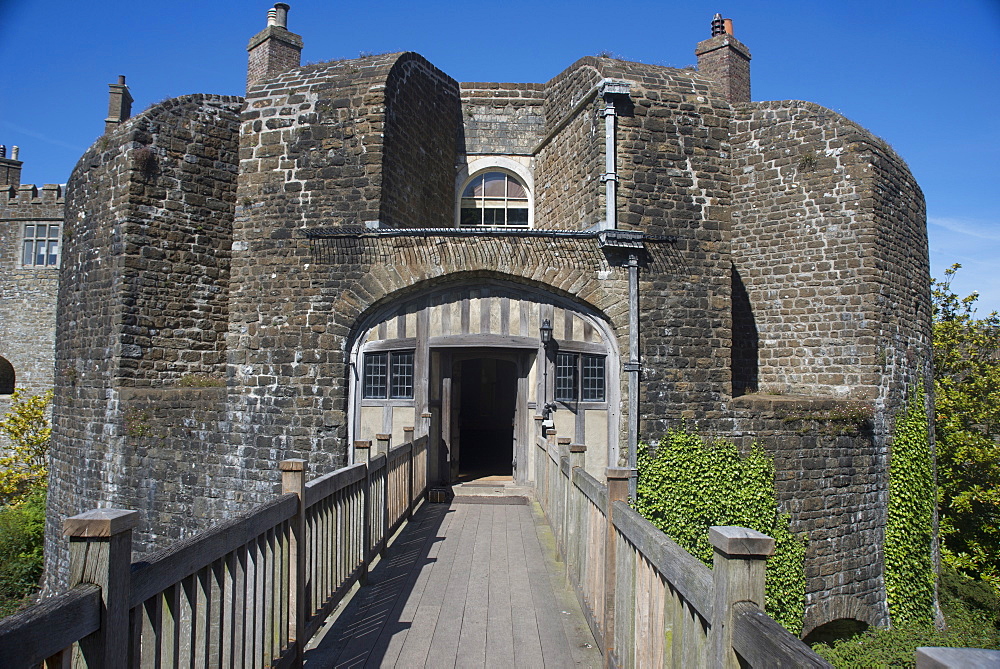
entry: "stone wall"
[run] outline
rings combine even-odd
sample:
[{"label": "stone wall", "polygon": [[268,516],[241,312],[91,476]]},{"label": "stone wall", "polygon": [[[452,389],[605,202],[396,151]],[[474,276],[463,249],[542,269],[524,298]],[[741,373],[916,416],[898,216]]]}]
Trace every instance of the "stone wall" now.
[{"label": "stone wall", "polygon": [[[168,481],[177,470],[135,461],[136,451],[127,444],[126,418],[131,408],[122,395],[128,388],[170,386],[188,375],[224,377],[224,336],[227,326],[228,253],[235,186],[239,98],[198,95],[169,100],[132,119],[97,141],[78,163],[68,184],[67,215],[58,303],[56,369],[48,524],[46,531],[49,586],[65,578],[66,558],[60,530],[62,519],[96,506],[138,507],[147,513],[176,512],[178,518],[186,517],[184,498],[163,493],[152,499],[135,495],[136,473]],[[227,438],[218,426],[204,432],[207,441],[195,448],[220,447]],[[206,496],[208,480],[203,478],[198,485],[186,481],[189,496]],[[174,462],[185,459],[190,443],[174,444]],[[204,525],[193,521],[177,525],[181,533]],[[134,547],[139,554],[152,550],[153,545],[139,542]],[[204,477],[215,475],[210,466],[197,470]]]},{"label": "stone wall", "polygon": [[545,133],[544,100],[544,86],[540,84],[475,82],[461,84],[461,90],[464,127],[464,141],[461,150],[468,155],[483,154],[504,154],[529,155]]},{"label": "stone wall", "polygon": [[381,224],[393,227],[448,227],[453,225],[454,207],[453,203],[457,144],[462,129],[462,113],[458,83],[415,54],[404,54],[391,69],[385,83],[385,139],[382,170]]},{"label": "stone wall", "polygon": [[872,627],[888,624],[883,581],[883,541],[887,476],[883,448],[873,431],[874,406],[871,402],[791,396],[749,395],[733,400],[731,406],[734,419],[733,435],[736,443],[745,448],[756,441],[774,458],[776,491],[780,512],[790,514],[792,531],[808,538],[805,560],[806,600],[803,636],[819,625],[842,618],[858,620]]},{"label": "stone wall", "polygon": [[[752,104],[738,109],[734,120],[733,259],[748,294],[759,339],[758,388],[769,391],[877,399],[885,392],[883,358],[899,360],[911,344],[922,349],[909,352],[910,360],[927,360],[929,315],[926,234],[922,195],[905,166],[882,142],[840,115],[811,103],[789,101]],[[909,330],[915,340],[902,342],[898,326],[885,326],[902,321],[923,324]]]},{"label": "stone wall", "polygon": [[[25,224],[63,225],[63,187],[49,183],[41,188],[28,184],[0,185],[0,271],[0,355],[13,366],[15,387],[22,388],[32,395],[42,393],[52,388],[54,375],[55,313],[59,271],[57,266],[41,267],[23,266],[22,261],[22,243]],[[9,396],[0,395],[0,416],[10,408]],[[0,448],[7,446],[5,438],[0,437]]]}]

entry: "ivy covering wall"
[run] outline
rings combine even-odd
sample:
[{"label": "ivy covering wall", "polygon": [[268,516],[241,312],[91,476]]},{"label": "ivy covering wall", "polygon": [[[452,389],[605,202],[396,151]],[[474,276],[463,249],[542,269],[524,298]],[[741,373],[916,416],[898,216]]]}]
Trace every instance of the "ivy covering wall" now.
[{"label": "ivy covering wall", "polygon": [[885,579],[890,615],[893,625],[912,623],[930,623],[934,617],[934,599],[935,577],[932,555],[933,537],[933,519],[936,496],[933,473],[933,460],[929,440],[926,398],[921,382],[912,390],[905,410],[896,420],[890,452],[889,469],[889,494],[884,548],[885,558]]},{"label": "ivy covering wall", "polygon": [[790,532],[788,515],[779,513],[775,496],[773,460],[756,444],[742,456],[733,443],[723,440],[711,442],[702,439],[697,433],[684,429],[673,429],[653,449],[641,444],[639,453],[636,510],[690,553],[708,565],[712,565],[713,549],[708,539],[708,528],[713,525],[736,525],[760,531],[775,539],[775,555],[767,561],[765,611],[793,634],[801,633],[804,608],[805,582],[803,567],[806,547],[805,541]]}]

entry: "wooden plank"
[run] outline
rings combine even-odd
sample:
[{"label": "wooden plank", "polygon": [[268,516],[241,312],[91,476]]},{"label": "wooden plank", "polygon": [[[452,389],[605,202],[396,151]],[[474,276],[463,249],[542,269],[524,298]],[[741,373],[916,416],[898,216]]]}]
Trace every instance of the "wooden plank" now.
[{"label": "wooden plank", "polygon": [[681,594],[686,600],[692,603],[700,615],[706,619],[712,619],[712,612],[714,608],[714,586],[710,569],[679,546],[663,533],[633,510],[625,502],[615,502],[613,516],[615,525],[625,538],[634,545]]},{"label": "wooden plank", "polygon": [[803,642],[793,635],[755,606],[747,602],[740,602],[734,606],[733,629],[733,648],[750,666],[787,667],[830,667],[831,665],[815,653]]},{"label": "wooden plank", "polygon": [[543,659],[531,589],[527,572],[527,560],[525,550],[525,540],[520,523],[521,509],[514,507],[504,507],[504,511],[510,588],[509,600],[512,611],[512,629],[514,661],[509,667],[539,667],[543,665]]},{"label": "wooden plank", "polygon": [[368,465],[362,462],[332,472],[306,483],[305,505],[307,509],[331,494],[365,478]]},{"label": "wooden plank", "polygon": [[508,542],[506,506],[496,506],[494,510],[491,531],[491,544],[489,552],[488,585],[488,613],[486,635],[486,666],[502,669],[509,669],[515,665],[512,612],[511,585],[507,547]]},{"label": "wooden plank", "polygon": [[563,614],[556,608],[550,580],[545,564],[545,557],[536,532],[534,520],[527,507],[512,507],[519,510],[521,529],[524,539],[526,563],[528,582],[531,589],[533,607],[538,628],[539,639],[545,667],[568,667],[572,665],[572,658],[569,652],[569,644],[561,618]]},{"label": "wooden plank", "polygon": [[231,520],[219,524],[204,532],[182,541],[169,548],[158,552],[132,566],[132,594],[129,607],[134,607],[251,540],[278,524],[291,518],[297,508],[298,501],[295,495],[288,494],[281,496]]},{"label": "wooden plank", "polygon": [[458,552],[462,545],[462,538],[467,530],[467,525],[473,525],[473,534],[478,515],[467,506],[451,507],[447,524],[437,535],[444,539],[438,543],[437,555],[422,596],[412,615],[412,625],[408,631],[404,645],[399,654],[396,666],[430,666],[428,657],[432,643],[440,621],[440,616],[448,588],[452,586],[454,580],[452,577]]},{"label": "wooden plank", "polygon": [[413,557],[409,579],[403,586],[403,596],[399,597],[389,619],[399,628],[395,630],[384,630],[371,655],[381,658],[382,666],[406,666],[397,663],[403,649],[414,633],[418,622],[415,617],[421,602],[424,598],[436,564],[439,560],[440,552],[443,542],[436,539],[447,534],[451,522],[455,515],[447,513],[444,505],[431,505],[413,518],[414,530],[408,540],[413,546],[402,545],[398,547],[404,554],[409,552]]},{"label": "wooden plank", "polygon": [[452,567],[427,657],[426,666],[455,666],[465,604],[467,599],[473,552],[483,505],[454,505],[454,512],[468,515],[463,525],[461,538],[452,559]]},{"label": "wooden plank", "polygon": [[573,480],[574,484],[596,507],[602,514],[607,515],[607,487],[581,468],[578,468],[573,471]]},{"label": "wooden plank", "polygon": [[0,658],[11,662],[13,667],[33,667],[82,638],[98,630],[100,626],[101,608],[101,589],[96,585],[86,584],[52,597],[0,620]]},{"label": "wooden plank", "polygon": [[481,505],[480,517],[468,576],[468,584],[460,635],[456,658],[456,666],[481,666],[485,663],[489,597],[488,585],[489,581],[490,552],[495,506],[489,505]]}]

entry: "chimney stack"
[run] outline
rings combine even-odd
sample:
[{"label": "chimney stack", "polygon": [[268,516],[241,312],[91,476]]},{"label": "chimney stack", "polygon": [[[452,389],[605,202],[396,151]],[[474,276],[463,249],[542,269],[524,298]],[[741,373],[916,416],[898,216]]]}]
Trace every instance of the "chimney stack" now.
[{"label": "chimney stack", "polygon": [[290,6],[285,3],[277,3],[268,12],[267,24],[264,30],[251,38],[247,48],[248,56],[247,90],[260,81],[300,66],[300,59],[303,42],[301,37],[287,30],[287,16]]},{"label": "chimney stack", "polygon": [[4,145],[0,145],[0,187],[5,186],[10,186],[19,187],[21,178],[22,162],[18,160],[18,156],[19,150],[17,146],[12,146],[11,157],[7,159],[7,147]]},{"label": "chimney stack", "polygon": [[109,84],[109,99],[108,116],[105,120],[105,133],[110,133],[130,117],[133,99],[125,82],[126,79],[124,75],[119,75],[117,84]]},{"label": "chimney stack", "polygon": [[711,23],[712,37],[698,44],[696,50],[698,61],[698,72],[714,80],[714,90],[732,104],[750,102],[750,62],[751,56],[748,48],[733,36],[733,24],[731,19],[724,19],[717,12]]}]

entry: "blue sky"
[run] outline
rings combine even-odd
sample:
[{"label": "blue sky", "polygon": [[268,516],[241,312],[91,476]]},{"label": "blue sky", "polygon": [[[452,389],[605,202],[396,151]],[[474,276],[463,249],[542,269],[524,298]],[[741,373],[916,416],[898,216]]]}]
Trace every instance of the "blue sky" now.
[{"label": "blue sky", "polygon": [[[980,291],[980,311],[1000,310],[1000,32],[1000,1],[980,0],[885,2],[877,0],[668,2],[522,2],[357,2],[292,0],[288,28],[304,37],[303,63],[356,56],[361,52],[417,51],[459,81],[546,81],[581,56],[607,51],[624,58],[677,67],[695,64],[694,45],[709,35],[711,17],[717,11],[734,20],[734,33],[751,49],[753,100],[805,99],[824,105],[862,124],[891,144],[908,164],[926,193],[933,276],[957,261],[964,266],[952,286],[960,294]],[[20,146],[24,183],[64,183],[77,159],[102,131],[107,109],[107,85],[125,73],[139,112],[158,100],[189,93],[242,94],[245,86],[246,42],[264,26],[270,2],[246,1],[105,2],[0,0],[0,144]]]}]

